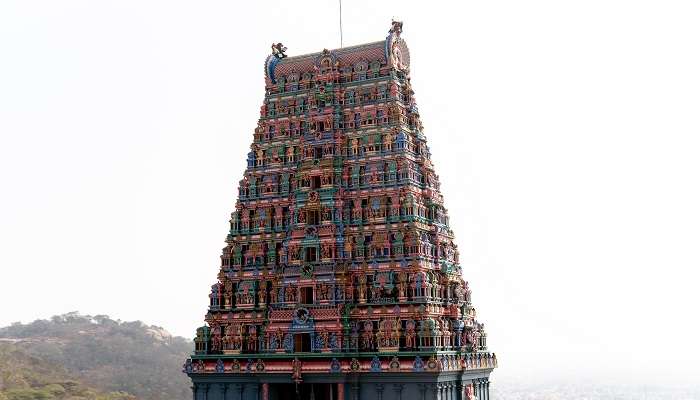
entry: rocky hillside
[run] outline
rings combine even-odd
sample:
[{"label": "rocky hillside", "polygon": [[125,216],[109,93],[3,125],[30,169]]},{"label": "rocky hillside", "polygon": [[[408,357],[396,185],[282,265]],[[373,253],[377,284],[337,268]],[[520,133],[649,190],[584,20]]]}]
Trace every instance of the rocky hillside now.
[{"label": "rocky hillside", "polygon": [[184,338],[174,337],[160,327],[148,326],[140,322],[123,322],[113,320],[106,316],[91,316],[69,313],[46,320],[38,320],[28,324],[16,324],[0,329],[0,400],[59,399],[147,399],[151,400],[189,399],[191,394],[186,376],[180,372],[183,361],[192,350],[192,343]]}]

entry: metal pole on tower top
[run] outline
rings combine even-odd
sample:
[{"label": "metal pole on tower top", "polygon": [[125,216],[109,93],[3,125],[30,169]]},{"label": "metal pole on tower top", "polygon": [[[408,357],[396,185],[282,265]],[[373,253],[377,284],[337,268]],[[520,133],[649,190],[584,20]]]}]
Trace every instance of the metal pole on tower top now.
[{"label": "metal pole on tower top", "polygon": [[343,45],[343,37],[342,18],[342,0],[339,0],[339,16],[340,36],[340,46],[342,49]]}]

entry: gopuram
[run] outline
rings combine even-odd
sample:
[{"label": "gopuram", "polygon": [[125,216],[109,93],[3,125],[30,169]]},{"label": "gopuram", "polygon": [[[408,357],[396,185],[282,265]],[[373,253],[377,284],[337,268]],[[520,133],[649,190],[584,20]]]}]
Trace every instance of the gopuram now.
[{"label": "gopuram", "polygon": [[197,329],[194,353],[182,367],[192,380],[193,400],[368,400],[489,399],[489,375],[497,364],[495,355],[487,351],[485,327],[477,321],[470,290],[459,265],[459,257],[410,82],[410,58],[400,22],[393,22],[386,40],[289,58],[282,43],[272,45],[272,53],[265,61],[265,97],[227,236],[217,280],[211,289],[206,325]]}]

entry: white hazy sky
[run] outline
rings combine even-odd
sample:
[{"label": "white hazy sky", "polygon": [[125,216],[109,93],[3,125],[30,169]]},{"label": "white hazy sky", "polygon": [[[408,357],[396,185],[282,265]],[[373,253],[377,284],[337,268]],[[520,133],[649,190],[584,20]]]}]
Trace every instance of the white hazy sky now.
[{"label": "white hazy sky", "polygon": [[[700,5],[695,1],[370,1],[344,1],[345,45],[384,39],[393,15],[403,20],[412,63],[412,81],[474,299],[501,365],[494,378],[561,377],[656,382],[691,382],[700,375],[697,314],[700,259],[700,42]],[[263,97],[263,62],[272,41],[283,41],[290,56],[339,46],[337,1],[191,2],[169,1],[4,1],[0,3],[0,326],[74,310],[161,325],[176,334],[191,337],[204,316],[209,286],[214,282],[229,218]]]}]

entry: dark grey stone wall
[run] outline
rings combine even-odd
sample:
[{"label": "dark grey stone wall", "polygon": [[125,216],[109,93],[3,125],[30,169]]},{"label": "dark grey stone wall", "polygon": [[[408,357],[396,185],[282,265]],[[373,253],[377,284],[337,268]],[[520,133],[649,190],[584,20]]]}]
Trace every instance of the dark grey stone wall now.
[{"label": "dark grey stone wall", "polygon": [[[474,384],[476,396],[481,400],[489,400],[489,370],[480,372],[402,373],[318,374],[304,374],[304,384],[344,383],[344,398],[335,400],[465,400],[463,388],[470,384]],[[193,386],[193,400],[262,400],[262,382],[269,382],[269,400],[277,400],[281,391],[289,392],[293,390],[291,376],[284,374],[192,374]],[[286,384],[290,386],[277,386],[277,384]],[[317,395],[317,400],[324,397]]]}]

